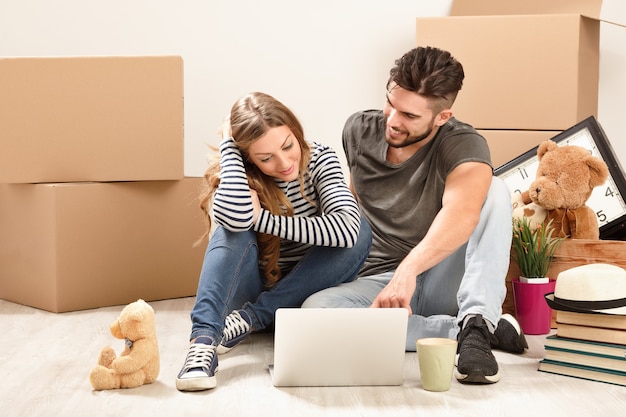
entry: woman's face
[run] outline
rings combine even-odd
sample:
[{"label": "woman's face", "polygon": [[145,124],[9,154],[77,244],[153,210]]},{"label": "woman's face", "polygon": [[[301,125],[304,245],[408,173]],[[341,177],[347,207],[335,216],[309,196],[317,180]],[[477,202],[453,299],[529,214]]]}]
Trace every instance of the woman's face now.
[{"label": "woman's face", "polygon": [[249,160],[253,163],[266,175],[285,181],[292,181],[298,178],[301,155],[301,150],[299,142],[287,126],[281,126],[272,128],[264,135],[251,144],[249,150]]}]

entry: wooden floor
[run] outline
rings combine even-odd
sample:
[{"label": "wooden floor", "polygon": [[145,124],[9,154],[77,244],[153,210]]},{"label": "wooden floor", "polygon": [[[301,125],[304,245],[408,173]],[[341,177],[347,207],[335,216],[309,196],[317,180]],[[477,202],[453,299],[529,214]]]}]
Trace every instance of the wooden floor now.
[{"label": "wooden floor", "polygon": [[149,303],[155,308],[161,359],[161,373],[156,383],[129,390],[93,391],[88,380],[88,372],[95,364],[100,348],[110,344],[119,353],[123,343],[109,335],[109,324],[117,317],[122,306],[59,314],[51,313],[0,300],[0,399],[0,415],[14,417],[29,416],[148,416],[152,417],[193,416],[316,416],[327,414],[334,416],[551,416],[617,416],[626,414],[626,387],[618,386],[537,372],[537,364],[543,353],[543,336],[529,337],[530,349],[523,356],[495,352],[501,367],[502,379],[498,384],[486,386],[466,386],[454,381],[449,392],[433,393],[422,390],[415,353],[406,353],[405,382],[399,387],[274,388],[267,367],[273,360],[272,334],[253,335],[240,346],[220,358],[220,369],[217,389],[198,393],[181,393],[175,389],[175,377],[184,360],[190,327],[189,312],[193,305],[193,297]]}]

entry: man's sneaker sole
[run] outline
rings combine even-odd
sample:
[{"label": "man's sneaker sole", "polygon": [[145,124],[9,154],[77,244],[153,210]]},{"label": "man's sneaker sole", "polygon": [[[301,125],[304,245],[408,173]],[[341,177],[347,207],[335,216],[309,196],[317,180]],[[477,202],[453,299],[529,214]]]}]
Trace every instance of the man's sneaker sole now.
[{"label": "man's sneaker sole", "polygon": [[500,374],[499,369],[496,374],[492,375],[485,375],[481,372],[475,371],[468,374],[464,374],[458,371],[458,360],[459,356],[457,353],[455,361],[454,375],[458,382],[465,384],[490,384],[497,383],[500,379]]},{"label": "man's sneaker sole", "polygon": [[465,384],[490,384],[497,383],[500,379],[500,375],[499,371],[493,375],[485,375],[479,372],[474,372],[467,374],[461,374],[455,367],[454,375],[458,382]]}]

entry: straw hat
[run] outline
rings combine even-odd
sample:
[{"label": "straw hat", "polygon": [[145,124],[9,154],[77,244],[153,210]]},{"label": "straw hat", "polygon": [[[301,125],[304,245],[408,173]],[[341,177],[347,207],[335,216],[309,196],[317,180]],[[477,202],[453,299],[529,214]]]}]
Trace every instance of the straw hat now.
[{"label": "straw hat", "polygon": [[626,270],[615,265],[596,263],[572,268],[562,272],[557,277],[554,292],[545,295],[546,300],[551,309],[585,313],[595,313],[619,315],[626,315]]}]

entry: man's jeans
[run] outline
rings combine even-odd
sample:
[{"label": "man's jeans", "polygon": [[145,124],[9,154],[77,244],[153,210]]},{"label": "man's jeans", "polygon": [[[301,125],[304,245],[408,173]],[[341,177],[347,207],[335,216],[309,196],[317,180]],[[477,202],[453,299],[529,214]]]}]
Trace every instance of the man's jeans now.
[{"label": "man's jeans", "polygon": [[[512,225],[510,191],[501,179],[494,177],[486,200],[482,208],[479,222],[467,243],[436,266],[416,277],[417,287],[411,301],[412,314],[409,319],[406,351],[416,351],[415,341],[420,338],[429,337],[439,337],[456,338],[459,331],[459,323],[467,314],[480,314],[495,327],[499,321],[506,292],[505,279],[509,265]],[[378,294],[392,278],[394,271],[390,271],[380,274],[361,277],[354,281],[316,293],[307,299],[302,307],[369,307]]]}]

